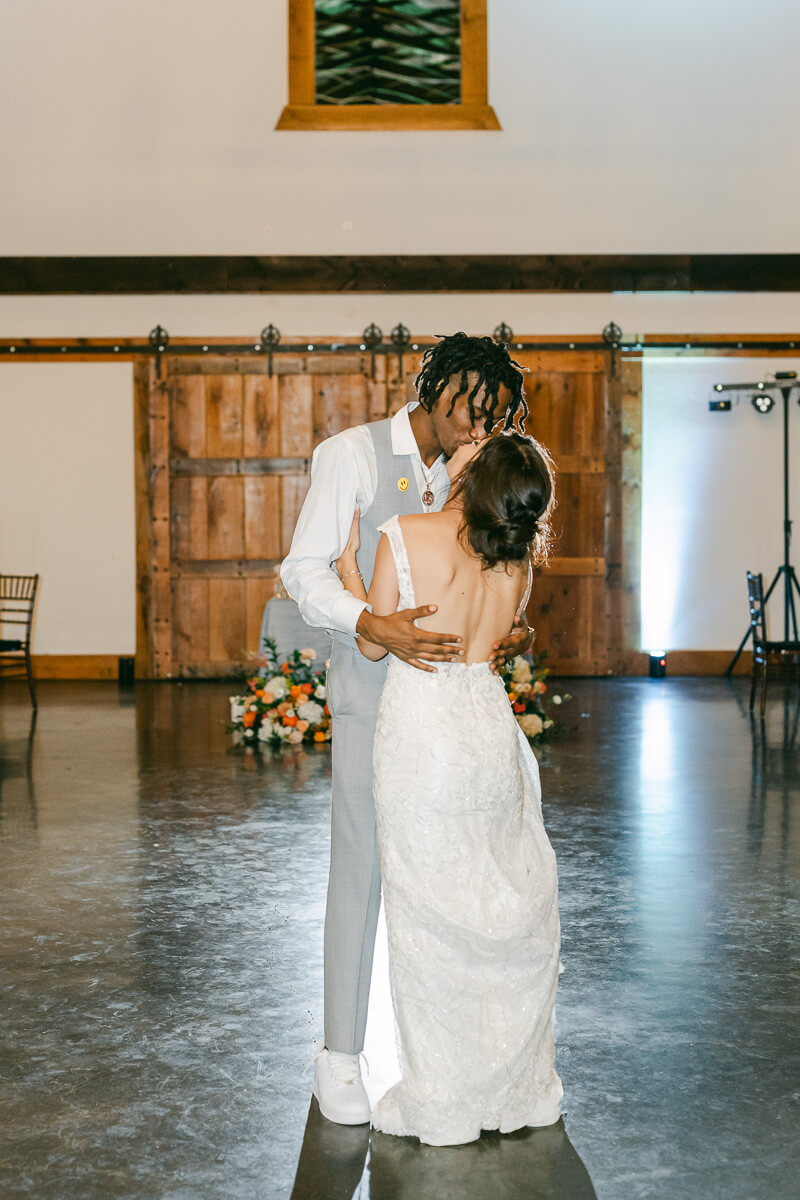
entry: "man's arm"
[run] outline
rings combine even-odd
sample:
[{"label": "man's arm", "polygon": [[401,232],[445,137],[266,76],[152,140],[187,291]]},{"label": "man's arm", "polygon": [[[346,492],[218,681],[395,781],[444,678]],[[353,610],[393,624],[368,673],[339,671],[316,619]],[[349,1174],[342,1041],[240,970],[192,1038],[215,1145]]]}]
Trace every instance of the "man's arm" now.
[{"label": "man's arm", "polygon": [[350,436],[328,439],[317,446],[312,457],[311,484],[296,525],[289,553],[281,565],[280,574],[287,591],[297,601],[302,617],[311,625],[355,635],[357,622],[367,603],[346,591],[331,564],[346,546],[356,503],[364,507],[372,501],[369,465]]}]

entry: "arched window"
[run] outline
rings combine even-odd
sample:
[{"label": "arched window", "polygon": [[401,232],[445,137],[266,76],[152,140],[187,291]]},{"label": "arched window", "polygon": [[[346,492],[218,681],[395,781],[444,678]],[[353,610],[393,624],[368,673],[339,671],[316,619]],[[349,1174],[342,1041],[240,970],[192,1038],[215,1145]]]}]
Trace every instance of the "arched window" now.
[{"label": "arched window", "polygon": [[278,120],[277,129],[500,129],[498,120],[487,98],[486,0],[289,0],[289,101]]}]

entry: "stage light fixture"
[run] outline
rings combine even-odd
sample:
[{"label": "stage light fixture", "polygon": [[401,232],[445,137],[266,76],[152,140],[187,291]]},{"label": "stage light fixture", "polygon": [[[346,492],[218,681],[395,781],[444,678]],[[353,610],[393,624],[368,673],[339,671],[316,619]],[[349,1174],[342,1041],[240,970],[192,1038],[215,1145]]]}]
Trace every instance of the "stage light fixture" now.
[{"label": "stage light fixture", "polygon": [[649,655],[649,674],[651,678],[664,678],[666,675],[666,652],[663,650],[650,650]]},{"label": "stage light fixture", "polygon": [[[713,412],[726,412],[731,411],[732,403],[730,399],[709,400],[709,409]],[[716,390],[720,390],[719,385],[718,384]]]},{"label": "stage light fixture", "polygon": [[770,393],[764,392],[757,392],[751,397],[751,402],[756,411],[762,414],[765,414],[771,411],[775,404],[774,398]]}]

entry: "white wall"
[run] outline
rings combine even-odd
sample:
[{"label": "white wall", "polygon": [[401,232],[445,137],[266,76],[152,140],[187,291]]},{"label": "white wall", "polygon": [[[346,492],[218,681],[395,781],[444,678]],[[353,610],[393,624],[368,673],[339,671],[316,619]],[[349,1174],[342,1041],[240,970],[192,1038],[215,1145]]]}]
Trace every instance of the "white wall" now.
[{"label": "white wall", "polygon": [[489,4],[490,97],[503,126],[502,132],[276,132],[273,128],[287,96],[287,0],[137,0],[136,4],[92,0],[5,0],[3,7],[3,70],[0,74],[0,155],[5,175],[0,198],[0,255],[495,252],[713,252],[798,250],[800,91],[796,86],[800,7],[786,0],[495,0]]},{"label": "white wall", "polygon": [[15,574],[40,573],[40,592],[34,626],[34,654],[131,654],[135,651],[135,543],[132,368],[130,364],[71,364],[3,363],[0,372],[0,572]]},{"label": "white wall", "polygon": [[[750,393],[731,393],[733,410],[715,414],[707,408],[715,382],[757,382],[776,370],[800,370],[800,360],[710,358],[688,361],[662,359],[645,362],[643,376],[642,537],[642,648],[725,649],[737,646],[748,624],[745,570],[763,571],[767,586],[783,558],[781,398],[769,414],[759,415],[752,406]],[[790,516],[800,518],[800,411],[795,390],[790,405],[790,476],[793,488]],[[783,623],[782,590],[767,613],[775,637],[781,636]],[[795,538],[794,561],[800,560],[800,539]]]}]

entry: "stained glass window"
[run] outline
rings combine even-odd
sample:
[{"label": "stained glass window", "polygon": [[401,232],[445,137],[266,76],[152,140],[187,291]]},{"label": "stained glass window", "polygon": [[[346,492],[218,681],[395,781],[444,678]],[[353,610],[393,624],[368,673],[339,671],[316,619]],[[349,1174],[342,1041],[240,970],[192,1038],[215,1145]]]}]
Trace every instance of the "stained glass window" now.
[{"label": "stained glass window", "polygon": [[461,100],[461,0],[314,0],[315,105],[334,105],[459,104]]}]

